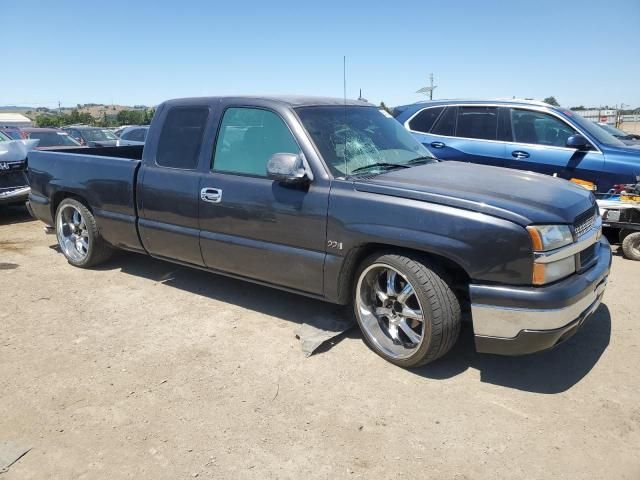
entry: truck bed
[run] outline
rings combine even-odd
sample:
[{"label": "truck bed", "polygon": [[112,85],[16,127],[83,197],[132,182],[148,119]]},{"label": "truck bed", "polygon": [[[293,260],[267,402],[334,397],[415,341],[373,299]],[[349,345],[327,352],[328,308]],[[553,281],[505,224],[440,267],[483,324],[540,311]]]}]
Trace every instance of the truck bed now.
[{"label": "truck bed", "polygon": [[84,147],[59,149],[65,153],[96,156],[116,158],[136,160],[142,160],[143,145],[130,145],[132,146],[109,147],[98,147],[90,148]]},{"label": "truck bed", "polygon": [[34,215],[48,225],[54,226],[56,206],[66,197],[75,196],[85,199],[97,220],[104,238],[115,246],[126,249],[143,250],[139,240],[136,223],[137,211],[135,187],[142,156],[142,146],[119,147],[80,148],[57,151],[30,151],[27,161],[28,175],[31,187],[29,202]]}]

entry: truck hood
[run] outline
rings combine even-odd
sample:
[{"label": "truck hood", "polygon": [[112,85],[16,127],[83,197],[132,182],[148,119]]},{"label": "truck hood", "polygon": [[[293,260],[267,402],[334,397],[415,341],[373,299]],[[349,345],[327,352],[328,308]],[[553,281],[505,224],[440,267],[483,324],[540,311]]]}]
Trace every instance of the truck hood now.
[{"label": "truck hood", "polygon": [[395,170],[371,177],[361,177],[354,180],[355,189],[360,191],[426,201],[479,212],[502,218],[525,226],[530,224],[559,223],[572,224],[577,216],[595,205],[595,199],[589,191],[568,181],[536,173],[460,162],[447,161],[417,166],[411,168]]}]

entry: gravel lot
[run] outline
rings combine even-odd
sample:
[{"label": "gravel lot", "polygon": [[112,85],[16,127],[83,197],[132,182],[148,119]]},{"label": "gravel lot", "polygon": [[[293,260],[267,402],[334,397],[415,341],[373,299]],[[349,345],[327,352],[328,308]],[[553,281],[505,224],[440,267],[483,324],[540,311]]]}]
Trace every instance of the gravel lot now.
[{"label": "gravel lot", "polygon": [[102,268],[91,270],[72,268],[55,248],[55,237],[43,235],[42,224],[31,220],[21,208],[0,213],[0,442],[10,440],[33,448],[0,479],[95,479],[278,478],[597,479],[640,479],[640,331],[638,307],[640,265],[615,255],[610,284],[601,307],[576,336],[555,350],[527,357],[511,358],[475,354],[470,328],[464,329],[456,348],[443,360],[415,371],[400,370],[369,351],[355,329],[310,359],[303,356],[293,330],[311,317],[336,314],[336,306],[131,254],[120,254]]}]

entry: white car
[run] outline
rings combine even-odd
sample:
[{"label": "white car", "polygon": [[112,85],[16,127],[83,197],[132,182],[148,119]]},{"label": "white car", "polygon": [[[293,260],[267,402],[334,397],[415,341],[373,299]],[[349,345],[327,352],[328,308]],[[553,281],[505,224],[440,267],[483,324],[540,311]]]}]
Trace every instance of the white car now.
[{"label": "white car", "polygon": [[124,129],[120,135],[119,140],[118,138],[117,146],[135,145],[144,145],[145,141],[149,128],[149,126],[132,126]]}]

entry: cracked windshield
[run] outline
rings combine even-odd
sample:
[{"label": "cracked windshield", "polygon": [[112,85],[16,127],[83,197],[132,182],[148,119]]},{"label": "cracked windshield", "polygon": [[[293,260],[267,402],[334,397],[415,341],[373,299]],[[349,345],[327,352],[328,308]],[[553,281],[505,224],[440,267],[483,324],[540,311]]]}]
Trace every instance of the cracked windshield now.
[{"label": "cracked windshield", "polygon": [[420,163],[435,162],[427,149],[417,141],[395,120],[374,107],[346,106],[305,107],[296,109],[302,122],[334,176],[345,177],[352,175],[379,173],[398,168],[405,168]]}]

